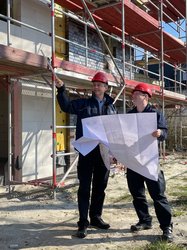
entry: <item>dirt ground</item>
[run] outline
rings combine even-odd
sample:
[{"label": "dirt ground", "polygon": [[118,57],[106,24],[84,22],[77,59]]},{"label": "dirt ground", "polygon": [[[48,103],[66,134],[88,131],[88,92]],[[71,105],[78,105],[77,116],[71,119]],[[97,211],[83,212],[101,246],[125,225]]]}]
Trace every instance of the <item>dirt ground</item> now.
[{"label": "dirt ground", "polygon": [[[79,239],[72,236],[76,230],[78,217],[76,196],[77,186],[76,174],[75,171],[70,175],[63,188],[59,189],[56,195],[56,199],[51,199],[49,189],[42,187],[27,185],[20,185],[15,187],[14,191],[9,194],[5,187],[0,187],[0,226],[1,230],[0,237],[0,250],[17,249],[62,250],[70,249],[83,250],[88,249],[111,250],[134,249],[136,246],[143,250],[145,245],[158,240],[161,234],[150,198],[150,211],[153,217],[153,229],[137,233],[131,233],[129,229],[131,224],[136,223],[137,219],[127,187],[124,171],[117,167],[111,174],[106,193],[106,199],[103,214],[103,218],[112,225],[109,230],[99,230],[92,228],[88,228],[88,236],[84,239]],[[180,157],[176,154],[169,154],[162,165],[167,182],[167,187],[172,189],[180,182],[187,180],[187,156]],[[174,227],[174,241],[187,249],[187,213],[179,216],[173,217]],[[172,208],[175,213],[177,209],[174,205],[173,198],[168,195]]]}]

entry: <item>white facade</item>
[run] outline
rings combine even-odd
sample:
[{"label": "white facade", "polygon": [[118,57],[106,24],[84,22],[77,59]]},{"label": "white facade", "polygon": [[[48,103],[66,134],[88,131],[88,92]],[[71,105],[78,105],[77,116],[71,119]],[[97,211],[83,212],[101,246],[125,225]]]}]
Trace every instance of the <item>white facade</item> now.
[{"label": "white facade", "polygon": [[52,157],[51,159],[52,151],[52,131],[51,127],[52,123],[52,100],[51,91],[35,87],[22,86],[22,175],[23,181],[27,181],[52,176]]},{"label": "white facade", "polygon": [[[52,100],[51,89],[43,87],[39,89],[31,83],[30,87],[22,86],[21,102],[21,106],[20,110],[22,119],[20,126],[21,126],[21,154],[19,158],[20,169],[22,169],[22,181],[27,181],[52,176],[52,127]],[[51,28],[50,8],[46,5],[36,0],[13,0],[13,17],[21,22],[40,30],[46,32],[46,34],[29,28],[21,24],[10,23],[10,32],[8,32],[7,26],[7,21],[0,20],[0,44],[36,54],[43,55],[42,50],[46,57],[51,57],[51,38],[49,35]],[[8,157],[8,95],[2,87],[0,90],[0,117],[0,157]],[[26,65],[27,63],[27,58],[22,58]]]},{"label": "white facade", "polygon": [[[13,23],[10,24],[10,39],[9,37],[10,46],[19,49],[29,52],[38,54],[42,54],[41,49],[47,57],[51,57],[51,38],[48,34],[51,32],[50,13],[50,8],[47,7],[47,5],[41,3],[40,1],[32,0],[27,1],[23,0],[14,0],[13,2],[16,6],[16,2],[18,2],[17,6],[14,9],[14,13],[15,19],[31,27],[38,29],[34,30],[21,24],[17,24]],[[8,45],[8,41],[7,22],[3,21],[0,21],[0,40],[2,45]],[[38,30],[45,32],[46,34],[39,32]]]}]

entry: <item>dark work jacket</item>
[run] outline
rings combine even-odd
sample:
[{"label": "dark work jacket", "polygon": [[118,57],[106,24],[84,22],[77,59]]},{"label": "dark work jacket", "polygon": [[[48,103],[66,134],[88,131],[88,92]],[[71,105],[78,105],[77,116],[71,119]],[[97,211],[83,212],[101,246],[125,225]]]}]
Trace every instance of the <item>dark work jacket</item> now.
[{"label": "dark work jacket", "polygon": [[61,110],[67,113],[73,114],[77,115],[76,130],[76,139],[80,138],[83,134],[82,128],[82,124],[81,120],[85,118],[102,115],[112,114],[116,114],[117,113],[115,108],[113,104],[113,99],[109,95],[105,93],[104,98],[105,100],[101,114],[100,114],[98,101],[97,100],[93,95],[89,98],[81,98],[73,100],[70,100],[68,96],[66,95],[65,86],[60,87],[62,88],[57,88],[57,99],[60,106]]},{"label": "dark work jacket", "polygon": [[[162,132],[160,137],[158,139],[159,141],[163,141],[164,140],[167,138],[167,123],[162,113],[158,110],[154,108],[149,104],[147,104],[147,105],[143,111],[141,112],[156,112],[157,114],[157,129],[161,129]],[[127,113],[138,113],[136,106],[135,108],[134,108]]]}]

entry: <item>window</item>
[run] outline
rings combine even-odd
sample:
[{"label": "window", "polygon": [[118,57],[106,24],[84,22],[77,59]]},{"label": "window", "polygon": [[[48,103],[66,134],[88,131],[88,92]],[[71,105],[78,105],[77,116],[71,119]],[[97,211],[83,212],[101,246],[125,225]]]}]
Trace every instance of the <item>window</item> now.
[{"label": "window", "polygon": [[[10,17],[20,21],[21,19],[20,12],[21,14],[21,4],[20,0],[10,0]],[[3,1],[1,0],[0,3],[0,14],[5,15],[3,16],[7,16],[7,0],[3,0]],[[8,20],[2,17],[0,17],[0,20],[2,20],[6,22]]]},{"label": "window", "polygon": [[[0,14],[5,15],[3,16],[7,16],[7,1],[5,0],[4,1],[0,1]],[[10,16],[11,18],[13,13],[12,12],[12,7],[13,3],[12,5],[13,1],[11,0],[10,1]],[[1,16],[0,20],[7,21],[7,20],[2,17]]]}]

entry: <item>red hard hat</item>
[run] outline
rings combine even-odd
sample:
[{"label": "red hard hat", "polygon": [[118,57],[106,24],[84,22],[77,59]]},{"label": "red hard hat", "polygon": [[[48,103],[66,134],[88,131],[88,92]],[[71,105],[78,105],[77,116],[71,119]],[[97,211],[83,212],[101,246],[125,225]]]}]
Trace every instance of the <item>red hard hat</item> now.
[{"label": "red hard hat", "polygon": [[150,85],[148,85],[145,83],[140,83],[137,85],[136,86],[133,91],[133,93],[136,91],[140,91],[148,94],[151,99],[152,95],[152,92],[149,86]]},{"label": "red hard hat", "polygon": [[108,84],[108,80],[105,74],[106,73],[101,72],[97,72],[94,76],[92,80],[92,82],[101,82],[107,84]]}]

